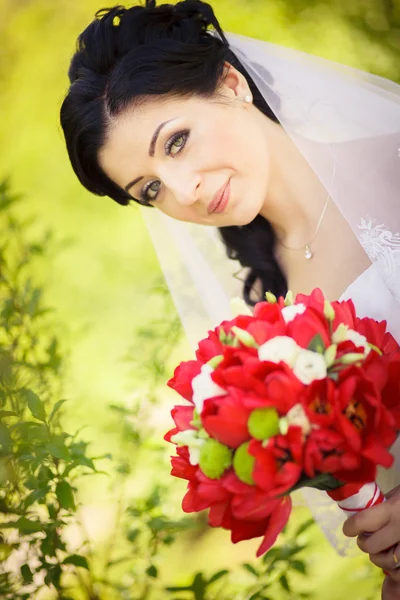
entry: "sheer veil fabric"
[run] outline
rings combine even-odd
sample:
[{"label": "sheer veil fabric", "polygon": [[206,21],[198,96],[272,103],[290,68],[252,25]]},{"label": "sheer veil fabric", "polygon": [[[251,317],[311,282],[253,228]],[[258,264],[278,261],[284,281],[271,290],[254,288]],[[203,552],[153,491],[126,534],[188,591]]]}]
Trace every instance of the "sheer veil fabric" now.
[{"label": "sheer veil fabric", "polygon": [[[267,42],[235,35],[227,35],[230,46],[250,75],[285,130],[324,186],[359,240],[372,264],[342,295],[354,299],[359,314],[386,321],[392,334],[400,343],[400,86],[383,78]],[[190,343],[194,348],[208,330],[230,316],[230,298],[241,295],[241,282],[234,275],[240,272],[240,265],[227,259],[217,231],[211,228],[174,221],[155,210],[142,209],[142,213],[147,225],[169,287]],[[341,554],[351,552],[352,544],[341,532],[342,514],[324,493],[316,490],[305,490],[304,497],[314,516],[330,541]],[[392,449],[399,459],[394,468],[382,475],[381,484],[384,491],[400,482],[400,442]],[[332,252],[336,246],[332,239]]]}]

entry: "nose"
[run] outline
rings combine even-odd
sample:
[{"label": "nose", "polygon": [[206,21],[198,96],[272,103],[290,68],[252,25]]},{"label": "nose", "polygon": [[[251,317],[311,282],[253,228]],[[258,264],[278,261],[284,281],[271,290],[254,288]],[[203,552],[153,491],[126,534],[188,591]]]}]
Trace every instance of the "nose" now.
[{"label": "nose", "polygon": [[183,206],[192,206],[200,197],[202,178],[200,174],[186,168],[180,168],[178,169],[172,169],[167,173],[165,173],[162,179],[163,183],[174,196],[177,202]]}]

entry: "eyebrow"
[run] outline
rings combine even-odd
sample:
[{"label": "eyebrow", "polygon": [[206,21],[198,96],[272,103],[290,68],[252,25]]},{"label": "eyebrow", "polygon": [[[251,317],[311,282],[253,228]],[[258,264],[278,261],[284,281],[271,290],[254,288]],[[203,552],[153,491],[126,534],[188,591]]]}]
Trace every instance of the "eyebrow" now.
[{"label": "eyebrow", "polygon": [[[169,119],[158,126],[155,130],[152,137],[150,144],[148,153],[150,157],[154,157],[156,144],[161,131],[165,125],[176,119]],[[135,179],[129,183],[123,189],[128,193],[130,189],[140,181],[144,178],[141,176]]]}]

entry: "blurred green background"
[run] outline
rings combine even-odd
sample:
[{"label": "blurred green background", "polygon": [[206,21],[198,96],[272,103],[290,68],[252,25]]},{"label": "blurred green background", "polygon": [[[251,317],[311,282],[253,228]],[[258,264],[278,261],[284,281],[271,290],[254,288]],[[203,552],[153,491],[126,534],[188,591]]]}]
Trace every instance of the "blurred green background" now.
[{"label": "blurred green background", "polygon": [[[129,406],[139,393],[146,399],[146,389],[140,357],[143,338],[138,337],[138,329],[166,311],[173,318],[170,301],[154,291],[162,276],[139,211],[135,208],[122,208],[108,199],[94,197],[80,187],[68,162],[58,118],[60,105],[67,88],[67,69],[77,36],[103,4],[98,0],[0,0],[0,178],[9,176],[14,190],[27,198],[21,207],[22,214],[33,217],[36,231],[53,229],[61,247],[37,274],[47,287],[47,302],[56,309],[63,345],[69,353],[68,371],[65,380],[65,395],[71,399],[66,417],[71,430],[82,425],[95,453],[112,452],[124,457],[119,418],[110,416],[109,404]],[[332,1],[312,0],[214,0],[213,7],[225,30],[253,36],[322,56],[400,81],[400,0],[338,0]],[[309,557],[311,569],[307,587],[318,598],[333,600],[345,597],[361,600],[380,597],[374,592],[380,575],[372,575],[363,557],[339,558],[314,527]],[[160,570],[165,581],[186,581],[196,569],[223,568],[253,558],[255,545],[247,542],[233,548],[224,532],[205,533],[193,541],[184,539],[164,555]],[[101,554],[109,537],[114,531],[117,490],[106,477],[98,475],[94,480],[80,482],[81,518],[97,553]],[[168,411],[175,398],[159,386],[165,402],[151,410],[152,435],[154,439],[169,427]],[[141,489],[150,476],[157,478],[157,469],[167,473],[169,448],[165,448],[163,459],[154,461],[154,474],[148,467],[129,481],[127,493]],[[188,347],[182,337],[170,357],[170,366],[189,355]],[[176,500],[176,513],[179,514],[179,497],[185,488],[181,484]],[[297,520],[307,512],[299,508]]]}]

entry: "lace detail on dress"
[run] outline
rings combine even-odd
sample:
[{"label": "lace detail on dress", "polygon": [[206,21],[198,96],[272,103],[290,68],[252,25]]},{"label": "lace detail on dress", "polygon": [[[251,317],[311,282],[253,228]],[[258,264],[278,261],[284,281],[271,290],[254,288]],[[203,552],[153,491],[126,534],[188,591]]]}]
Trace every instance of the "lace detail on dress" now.
[{"label": "lace detail on dress", "polygon": [[383,279],[397,301],[400,302],[400,232],[394,233],[383,224],[375,225],[376,221],[368,215],[361,219],[361,223],[358,227],[361,231],[359,238],[360,242],[373,263],[377,263]]}]

